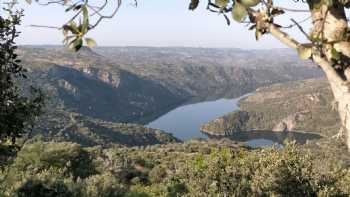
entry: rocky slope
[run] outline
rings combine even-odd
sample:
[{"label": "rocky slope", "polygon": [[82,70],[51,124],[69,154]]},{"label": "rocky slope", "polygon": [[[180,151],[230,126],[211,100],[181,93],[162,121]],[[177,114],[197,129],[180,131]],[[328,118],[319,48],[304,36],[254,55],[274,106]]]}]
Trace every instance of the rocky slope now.
[{"label": "rocky slope", "polygon": [[[60,113],[61,120],[51,121],[54,117],[49,115],[43,117],[43,122],[52,122],[39,129],[47,138],[58,139],[69,139],[87,145],[118,143],[129,145],[140,145],[143,138],[145,144],[164,143],[175,139],[171,136],[161,137],[155,132],[148,132],[149,130],[138,125],[119,125],[115,123],[147,123],[174,108],[186,102],[199,101],[224,97],[234,97],[251,91],[259,87],[274,83],[320,76],[320,70],[307,63],[298,62],[295,56],[288,51],[278,50],[273,56],[265,51],[247,51],[236,49],[167,48],[98,48],[94,50],[84,48],[76,54],[61,47],[48,46],[34,47],[27,46],[20,48],[20,54],[34,84],[41,87],[48,96],[49,102],[48,108],[52,108],[52,114]],[[76,125],[78,129],[68,128],[63,132],[58,132],[63,128],[56,128],[55,124],[60,122],[67,124],[72,114],[78,114],[84,122]],[[122,140],[118,140],[115,134],[103,134],[104,131],[117,132]],[[102,122],[109,122],[115,125],[106,127]],[[123,130],[128,131],[130,135],[124,135]],[[134,137],[136,141],[129,140],[129,136]],[[94,119],[94,125],[89,121]],[[93,128],[99,127],[98,132]],[[92,139],[91,135],[97,137]]]},{"label": "rocky slope", "polygon": [[[234,97],[248,92],[262,86],[274,83],[320,76],[320,72],[317,68],[297,62],[293,64],[290,63],[294,57],[286,58],[266,58],[262,61],[261,53],[265,55],[263,51],[252,52],[239,50],[177,48],[98,48],[95,52],[87,48],[77,53],[73,53],[62,48],[56,47],[23,47],[20,54],[36,82],[43,86],[61,103],[73,111],[87,116],[115,122],[136,122],[145,123],[178,105],[193,98],[205,100],[223,97]],[[220,58],[227,60],[215,63],[211,58],[215,59]],[[229,58],[228,54],[232,54],[233,58]],[[230,66],[224,62],[232,62]],[[168,51],[165,56],[163,51]],[[287,57],[291,56],[286,51]],[[187,60],[188,55],[192,57]]]},{"label": "rocky slope", "polygon": [[67,141],[77,143],[83,146],[94,146],[99,145],[105,147],[110,147],[114,145],[133,146],[141,146],[159,144],[165,144],[179,142],[181,141],[170,134],[158,129],[147,128],[141,125],[124,123],[117,123],[104,121],[84,116],[83,115],[58,109],[53,110],[48,110],[37,124],[33,134],[38,136],[43,140],[48,141],[65,142]]},{"label": "rocky slope", "polygon": [[329,86],[326,80],[322,79],[313,79],[274,85],[267,87],[257,89],[256,93],[242,100],[240,104],[240,110],[226,115],[210,122],[202,126],[201,130],[204,132],[219,135],[229,135],[236,132],[241,131],[261,130],[278,132],[289,131],[299,131],[319,133],[324,136],[332,136],[336,134],[339,128],[339,118],[337,112],[332,109],[332,105],[333,97]]},{"label": "rocky slope", "polygon": [[22,49],[21,53],[24,63],[30,71],[31,76],[34,80],[34,83],[40,84],[49,95],[52,101],[63,104],[64,106],[72,111],[91,117],[116,122],[133,122],[141,119],[147,115],[159,112],[162,108],[167,109],[184,101],[183,98],[173,94],[164,87],[154,82],[140,77],[134,74],[119,68],[119,65],[114,65],[89,49],[85,49],[76,54],[61,48],[26,48]]},{"label": "rocky slope", "polygon": [[26,48],[21,49],[20,54],[26,67],[29,71],[29,75],[32,84],[41,88],[47,96],[47,106],[45,112],[40,118],[39,122],[34,130],[34,134],[43,136],[46,141],[70,141],[78,143],[84,146],[100,145],[104,146],[115,145],[137,146],[144,145],[161,144],[180,141],[170,134],[154,129],[146,128],[141,125],[118,123],[119,122],[132,122],[139,119],[147,113],[160,113],[159,107],[176,105],[183,100],[168,91],[163,87],[151,81],[143,79],[127,71],[120,69],[116,65],[112,68],[111,64],[99,55],[86,48],[76,54],[61,48],[52,47]]},{"label": "rocky slope", "polygon": [[187,97],[199,97],[212,99],[222,97],[236,97],[248,92],[252,91],[259,87],[275,83],[316,77],[322,75],[321,71],[309,62],[300,61],[296,54],[293,51],[284,49],[278,50],[261,50],[251,51],[236,49],[187,48],[168,48],[146,47],[107,47],[105,48],[97,48],[96,51],[119,65],[124,69],[162,85],[175,94]]}]

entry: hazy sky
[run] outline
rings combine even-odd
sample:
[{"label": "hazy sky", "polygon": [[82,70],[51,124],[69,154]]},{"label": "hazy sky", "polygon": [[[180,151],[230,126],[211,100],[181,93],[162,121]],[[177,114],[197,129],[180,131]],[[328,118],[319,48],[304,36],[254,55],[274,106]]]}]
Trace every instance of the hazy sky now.
[{"label": "hazy sky", "polygon": [[[129,4],[133,1],[124,0],[124,4],[120,11],[114,19],[104,21],[99,27],[88,35],[94,38],[97,42],[99,46],[179,46],[202,47],[224,47],[251,48],[280,48],[284,46],[270,36],[264,36],[261,41],[255,42],[254,31],[249,31],[241,24],[234,23],[230,26],[227,26],[223,17],[215,13],[211,13],[206,10],[206,0],[201,0],[201,6],[194,12],[188,10],[188,5],[190,0],[138,0],[138,7],[135,8]],[[19,44],[61,44],[63,38],[61,32],[51,29],[28,27],[32,24],[39,25],[61,25],[68,17],[60,7],[53,6],[43,7],[34,4],[30,6],[25,6],[25,15],[22,28],[21,27],[22,34],[18,41]],[[296,8],[304,8],[301,3],[296,4],[291,0],[280,0],[281,5]],[[287,15],[281,21],[289,25],[291,16],[301,19],[307,15],[302,15]],[[295,29],[290,31],[299,39],[303,39],[301,34]]]}]

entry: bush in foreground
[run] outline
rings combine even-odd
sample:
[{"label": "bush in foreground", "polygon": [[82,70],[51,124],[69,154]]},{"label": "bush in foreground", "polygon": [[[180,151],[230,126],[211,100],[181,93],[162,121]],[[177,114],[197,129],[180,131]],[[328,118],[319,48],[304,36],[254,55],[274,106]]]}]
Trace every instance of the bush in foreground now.
[{"label": "bush in foreground", "polygon": [[[215,143],[199,142],[190,142],[140,148],[115,148],[103,149],[99,147],[83,148],[77,144],[67,143],[46,143],[38,141],[32,144],[27,144],[18,154],[17,158],[3,170],[0,176],[2,194],[6,196],[102,196],[124,196],[128,197],[159,196],[348,196],[350,192],[350,170],[346,167],[336,165],[334,158],[315,157],[295,144],[289,144],[283,149],[274,148],[251,150],[240,147],[221,146],[219,141]],[[325,167],[320,168],[320,160]]]}]

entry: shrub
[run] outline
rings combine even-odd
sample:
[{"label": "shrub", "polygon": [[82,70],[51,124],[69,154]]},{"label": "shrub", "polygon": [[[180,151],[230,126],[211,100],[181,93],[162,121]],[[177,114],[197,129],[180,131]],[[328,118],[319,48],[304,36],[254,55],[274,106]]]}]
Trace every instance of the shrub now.
[{"label": "shrub", "polygon": [[29,181],[28,179],[24,185],[23,185],[15,192],[18,197],[54,197],[52,196],[59,197],[69,197],[73,195],[64,183],[60,181],[57,181],[52,183],[45,181],[29,179]]},{"label": "shrub", "polygon": [[95,169],[91,162],[89,154],[77,144],[69,143],[51,143],[38,141],[32,144],[28,144],[24,146],[20,152],[18,152],[17,157],[14,161],[14,163],[12,166],[12,171],[31,171],[35,173],[52,168],[64,170],[65,173],[73,176],[74,177],[80,177],[82,178],[87,177],[95,173]]},{"label": "shrub", "polygon": [[155,167],[149,172],[149,178],[152,183],[158,183],[162,182],[162,180],[166,178],[167,174],[167,169],[164,167],[160,165],[159,165]]},{"label": "shrub", "polygon": [[287,145],[284,149],[280,150],[275,148],[249,151],[233,151],[226,148],[218,150],[207,156],[199,155],[194,161],[190,161],[187,167],[185,167],[179,177],[184,177],[190,193],[195,196],[202,196],[208,194],[212,196],[307,196],[328,195],[335,193],[342,195],[348,195],[349,191],[344,186],[340,189],[339,184],[344,185],[344,182],[350,183],[346,175],[349,175],[349,169],[345,172],[339,173],[336,168],[330,173],[315,171],[313,159],[310,155],[303,152],[295,145]]},{"label": "shrub", "polygon": [[121,184],[117,178],[112,175],[108,174],[103,174],[105,175],[95,175],[85,179],[85,191],[84,196],[91,197],[110,197],[123,196],[126,192],[126,187]]},{"label": "shrub", "polygon": [[[282,149],[270,148],[250,150],[238,147],[212,146],[209,154],[197,148],[195,152],[190,153],[183,149],[183,144],[171,145],[171,151],[164,155],[164,151],[169,150],[167,145],[150,150],[144,149],[117,148],[103,149],[98,147],[85,149],[76,144],[66,143],[44,143],[39,141],[32,144],[28,144],[18,153],[18,157],[13,164],[6,167],[0,174],[0,188],[5,196],[63,196],[100,197],[119,196],[123,197],[176,196],[269,196],[350,196],[350,171],[349,167],[339,165],[334,158],[334,154],[326,155],[311,155],[300,146],[293,144],[288,144]],[[189,147],[199,147],[196,141],[194,146],[190,143],[185,145]],[[89,166],[99,170],[88,170]]]}]

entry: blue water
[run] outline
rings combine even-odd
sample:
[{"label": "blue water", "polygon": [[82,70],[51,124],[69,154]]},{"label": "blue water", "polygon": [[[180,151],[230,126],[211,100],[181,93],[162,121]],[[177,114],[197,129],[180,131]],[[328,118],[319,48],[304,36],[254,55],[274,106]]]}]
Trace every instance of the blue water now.
[{"label": "blue water", "polygon": [[239,100],[243,97],[231,99],[221,99],[213,101],[209,101],[192,104],[181,106],[165,114],[147,125],[146,126],[159,129],[164,130],[171,133],[176,137],[183,140],[187,140],[193,138],[207,138],[207,136],[200,132],[200,126],[209,121],[224,115],[228,113],[239,109],[238,104]]},{"label": "blue water", "polygon": [[[145,126],[160,129],[172,133],[176,137],[182,140],[187,140],[195,138],[207,138],[207,136],[200,131],[200,126],[212,120],[239,109],[239,100],[251,94],[248,94],[241,97],[232,99],[221,99],[180,106],[162,116]],[[224,136],[236,141],[243,142],[247,145],[253,148],[265,147],[269,146],[284,147],[280,144],[285,140],[283,139],[292,138],[303,143],[308,139],[314,139],[319,137],[312,134],[307,134],[295,132],[285,133],[269,131],[248,131],[238,132],[230,136]]]}]

